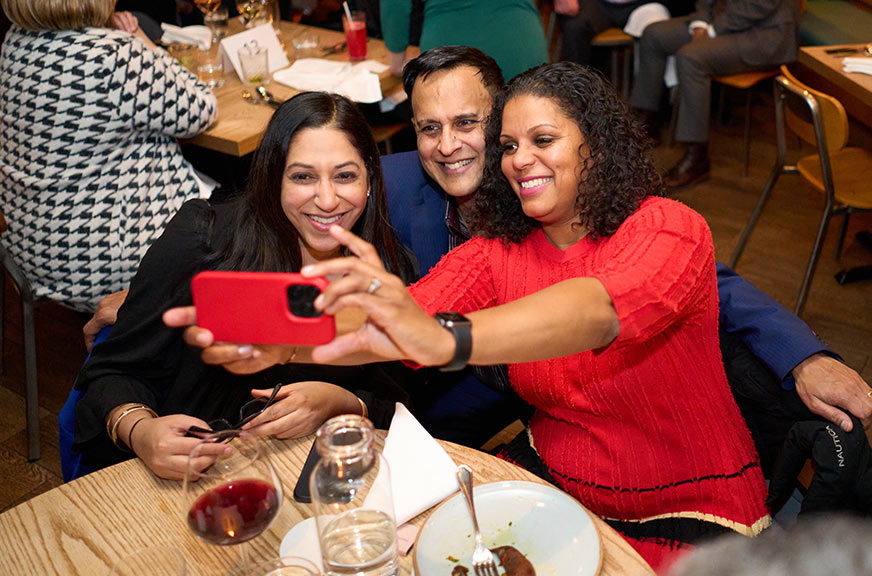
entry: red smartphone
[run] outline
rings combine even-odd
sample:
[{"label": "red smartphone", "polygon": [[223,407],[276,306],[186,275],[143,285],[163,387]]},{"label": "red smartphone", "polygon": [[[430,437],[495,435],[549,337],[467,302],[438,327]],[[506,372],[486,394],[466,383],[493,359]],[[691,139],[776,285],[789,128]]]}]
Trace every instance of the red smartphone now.
[{"label": "red smartphone", "polygon": [[332,316],[322,314],[314,308],[313,301],[329,284],[325,278],[307,278],[295,273],[204,271],[194,276],[191,285],[193,301],[197,311],[198,325],[211,331],[217,341],[311,346],[331,342],[335,336],[335,322]]}]

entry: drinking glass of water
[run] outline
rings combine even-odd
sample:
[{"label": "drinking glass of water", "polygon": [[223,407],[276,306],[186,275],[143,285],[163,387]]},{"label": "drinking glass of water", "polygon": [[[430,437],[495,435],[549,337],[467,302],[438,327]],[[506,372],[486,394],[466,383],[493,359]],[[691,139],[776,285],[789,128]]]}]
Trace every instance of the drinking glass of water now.
[{"label": "drinking glass of water", "polygon": [[374,446],[374,430],[371,422],[362,416],[345,415],[332,418],[323,424],[316,434],[316,445],[320,459],[309,479],[324,569],[327,576],[395,576],[399,569],[396,536],[396,525],[388,465],[383,456]]}]

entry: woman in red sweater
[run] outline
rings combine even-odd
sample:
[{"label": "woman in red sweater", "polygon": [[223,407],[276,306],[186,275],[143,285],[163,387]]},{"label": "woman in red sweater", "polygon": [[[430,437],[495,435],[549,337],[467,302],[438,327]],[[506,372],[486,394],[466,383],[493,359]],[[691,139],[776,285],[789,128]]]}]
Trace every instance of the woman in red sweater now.
[{"label": "woman in red sweater", "polygon": [[751,437],[732,398],[722,366],[717,333],[718,312],[714,252],[710,232],[702,217],[682,204],[661,197],[662,184],[648,155],[648,143],[610,86],[584,66],[564,63],[536,68],[516,78],[496,101],[488,131],[488,161],[483,188],[476,194],[476,237],[450,253],[407,293],[401,281],[385,271],[373,247],[337,227],[330,231],[357,256],[317,264],[302,271],[311,275],[341,275],[315,303],[329,314],[349,305],[363,308],[370,317],[362,328],[312,352],[314,361],[359,361],[372,355],[457,370],[467,363],[483,365],[508,363],[511,386],[536,409],[528,428],[532,449],[556,483],[617,528],[656,570],[664,568],[668,556],[702,538],[730,531],[754,536],[769,524],[764,482]]}]

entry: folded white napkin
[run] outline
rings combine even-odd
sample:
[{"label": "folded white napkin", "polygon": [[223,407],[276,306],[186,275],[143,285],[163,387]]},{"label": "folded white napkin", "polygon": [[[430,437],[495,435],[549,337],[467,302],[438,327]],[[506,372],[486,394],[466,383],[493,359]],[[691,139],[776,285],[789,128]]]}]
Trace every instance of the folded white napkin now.
[{"label": "folded white napkin", "polygon": [[211,32],[206,26],[198,25],[187,26],[183,28],[162,22],[161,26],[163,33],[161,38],[161,42],[166,45],[175,42],[198,45],[201,50],[210,50],[212,36]]},{"label": "folded white napkin", "polygon": [[653,2],[639,6],[630,13],[623,31],[627,34],[635,38],[640,38],[645,28],[652,23],[670,19],[671,15],[669,11],[663,4]]},{"label": "folded white napkin", "polygon": [[[385,443],[383,453],[390,469],[395,514],[398,527],[435,505],[459,490],[455,474],[457,467],[449,455],[402,404],[398,403]],[[302,556],[321,566],[320,551],[314,517],[295,525],[284,537],[280,549],[281,556]],[[379,490],[374,486],[370,494],[379,494]],[[381,472],[375,484],[384,481]]]},{"label": "folded white napkin", "polygon": [[843,71],[848,72],[854,72],[872,75],[872,58],[866,57],[847,57],[843,59]]},{"label": "folded white napkin", "polygon": [[314,58],[307,58],[295,61],[290,67],[275,73],[272,78],[277,82],[303,91],[324,91],[338,93],[356,102],[373,103],[383,99],[378,74],[387,69],[386,65],[376,61],[368,60],[352,65],[346,62]]},{"label": "folded white napkin", "polygon": [[441,446],[423,427],[404,405],[397,403],[395,412],[384,447],[383,453],[389,464],[396,519],[399,526],[440,502],[460,489],[455,476],[457,466]]}]

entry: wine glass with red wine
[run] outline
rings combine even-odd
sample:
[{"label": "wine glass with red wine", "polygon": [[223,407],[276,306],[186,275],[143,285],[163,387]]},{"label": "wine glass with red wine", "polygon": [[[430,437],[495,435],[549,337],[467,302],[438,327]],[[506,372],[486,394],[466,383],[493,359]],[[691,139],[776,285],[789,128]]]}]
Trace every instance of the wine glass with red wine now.
[{"label": "wine glass with red wine", "polygon": [[[189,457],[184,479],[184,515],[189,529],[199,538],[213,544],[223,546],[241,544],[257,536],[267,529],[278,515],[283,497],[281,483],[270,461],[264,441],[253,434],[238,430],[224,430],[206,436],[192,451]],[[244,549],[240,546],[241,565],[246,566]]]}]

